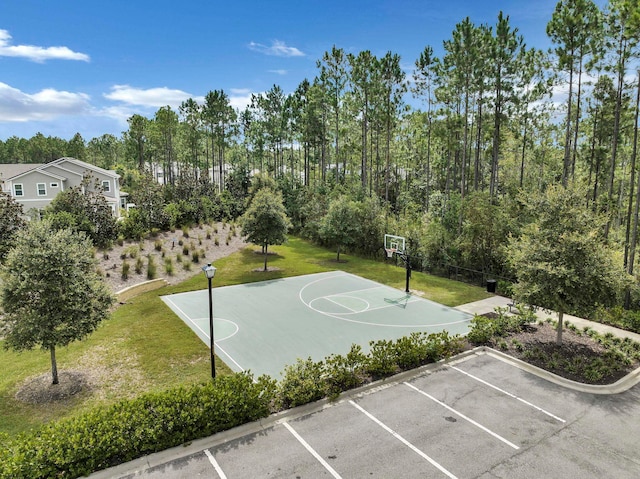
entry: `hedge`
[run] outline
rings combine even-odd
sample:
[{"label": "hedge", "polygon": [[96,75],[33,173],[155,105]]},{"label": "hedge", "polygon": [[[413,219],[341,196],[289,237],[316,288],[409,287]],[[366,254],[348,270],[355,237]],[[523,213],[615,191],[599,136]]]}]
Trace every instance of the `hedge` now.
[{"label": "hedge", "polygon": [[173,389],[158,393],[146,394],[132,400],[124,400],[108,407],[97,408],[78,417],[49,424],[33,432],[22,434],[11,440],[5,439],[0,456],[0,478],[40,478],[77,477],[203,437],[270,415],[275,382],[263,376],[254,383],[252,375],[243,373],[218,378],[211,382]]},{"label": "hedge", "polygon": [[5,434],[0,434],[0,478],[75,478],[225,430],[268,416],[272,412],[308,403],[326,397],[334,398],[341,392],[393,374],[457,354],[464,348],[461,337],[442,332],[437,334],[415,333],[395,341],[376,341],[370,343],[370,354],[364,354],[360,346],[354,345],[346,356],[332,354],[323,361],[301,360],[285,368],[283,379],[278,383],[267,376],[262,376],[255,381],[249,372],[220,377],[210,382],[171,389],[162,392],[145,394],[135,399],[122,401],[107,407],[100,407],[77,417],[48,424],[39,429],[10,438]]}]

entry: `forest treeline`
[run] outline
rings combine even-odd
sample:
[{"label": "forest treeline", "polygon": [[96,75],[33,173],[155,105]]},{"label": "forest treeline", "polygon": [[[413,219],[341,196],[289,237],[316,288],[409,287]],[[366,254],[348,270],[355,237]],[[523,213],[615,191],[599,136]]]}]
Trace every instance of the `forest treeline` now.
[{"label": "forest treeline", "polygon": [[[442,55],[436,58],[433,46],[426,46],[409,71],[402,69],[400,55],[390,52],[378,57],[368,50],[350,54],[336,45],[316,61],[316,77],[303,80],[291,94],[276,85],[263,94],[254,94],[245,110],[235,110],[224,90],[208,91],[202,104],[188,98],[175,110],[168,106],[158,109],[152,119],[134,113],[121,137],[107,134],[86,141],[79,133],[68,141],[38,134],[29,139],[12,137],[0,143],[0,162],[40,163],[68,155],[121,173],[134,202],[146,181],[139,179],[155,165],[162,166],[165,204],[178,198],[188,202],[198,190],[217,197],[219,214],[236,217],[243,211],[251,175],[258,171],[276,179],[295,229],[314,238],[314,226],[335,198],[353,202],[361,215],[378,215],[375,236],[384,231],[408,236],[411,248],[431,263],[450,263],[512,277],[503,246],[531,219],[522,207],[526,197],[541,195],[553,184],[580,190],[582,203],[574,206],[604,217],[600,240],[614,243],[628,272],[633,272],[637,227],[640,177],[637,173],[638,115],[640,96],[640,0],[612,0],[602,9],[591,0],[560,0],[545,30],[553,45],[549,52],[530,47],[506,14],[500,13],[494,24],[476,24],[467,16],[443,43]],[[350,247],[372,255],[383,239],[364,237]],[[561,102],[554,101],[559,91],[565,93]]]}]

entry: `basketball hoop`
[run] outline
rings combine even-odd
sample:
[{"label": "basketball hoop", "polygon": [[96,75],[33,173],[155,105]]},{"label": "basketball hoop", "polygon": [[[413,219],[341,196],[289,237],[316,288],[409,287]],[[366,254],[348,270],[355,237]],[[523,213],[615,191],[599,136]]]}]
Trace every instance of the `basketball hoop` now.
[{"label": "basketball hoop", "polygon": [[392,258],[394,254],[398,250],[395,248],[385,248],[386,254],[387,254],[387,258]]}]

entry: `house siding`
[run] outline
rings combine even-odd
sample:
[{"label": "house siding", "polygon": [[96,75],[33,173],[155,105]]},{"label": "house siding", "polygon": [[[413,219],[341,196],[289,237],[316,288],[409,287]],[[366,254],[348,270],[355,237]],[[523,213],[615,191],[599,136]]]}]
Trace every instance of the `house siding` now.
[{"label": "house siding", "polygon": [[[14,197],[17,202],[22,204],[25,212],[34,208],[39,209],[45,208],[60,192],[72,187],[81,186],[84,177],[89,176],[93,179],[87,187],[88,191],[97,191],[102,185],[104,181],[108,181],[110,186],[109,191],[103,191],[102,193],[109,204],[113,205],[114,215],[119,218],[119,204],[120,200],[119,177],[117,173],[99,168],[72,158],[62,158],[45,165],[35,165],[35,168],[16,175],[14,170],[13,176],[4,175],[3,190],[14,196],[13,184],[22,184],[24,196]],[[38,186],[43,182],[46,189],[46,195],[38,196]],[[5,165],[8,170],[16,165]],[[51,187],[51,183],[56,183],[58,187]],[[2,165],[0,165],[0,173],[2,173]],[[98,188],[94,187],[97,181]]]}]

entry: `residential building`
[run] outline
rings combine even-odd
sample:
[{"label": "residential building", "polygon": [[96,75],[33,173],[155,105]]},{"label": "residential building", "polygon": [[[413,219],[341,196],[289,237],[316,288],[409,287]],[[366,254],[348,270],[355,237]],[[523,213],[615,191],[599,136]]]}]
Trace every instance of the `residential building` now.
[{"label": "residential building", "polygon": [[70,157],[64,157],[45,164],[0,164],[0,191],[7,193],[23,206],[25,213],[33,209],[42,210],[61,192],[72,187],[78,186],[91,191],[101,191],[116,218],[120,217],[121,210],[126,210],[128,194],[120,191],[120,176],[115,171],[103,169]]}]

